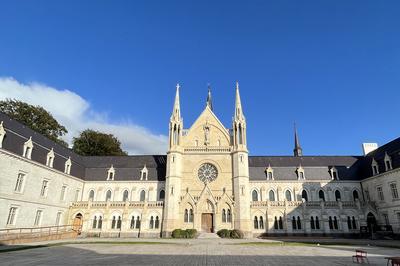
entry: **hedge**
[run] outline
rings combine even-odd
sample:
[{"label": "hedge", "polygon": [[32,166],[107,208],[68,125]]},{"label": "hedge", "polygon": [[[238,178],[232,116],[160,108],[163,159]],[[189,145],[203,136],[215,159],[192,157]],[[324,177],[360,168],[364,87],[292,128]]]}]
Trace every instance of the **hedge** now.
[{"label": "hedge", "polygon": [[242,231],[236,229],[230,230],[226,229],[222,229],[217,232],[217,235],[222,238],[229,238],[240,239],[244,237],[244,235]]},{"label": "hedge", "polygon": [[195,238],[197,235],[197,230],[195,229],[188,229],[184,230],[180,229],[176,229],[172,231],[172,238]]}]

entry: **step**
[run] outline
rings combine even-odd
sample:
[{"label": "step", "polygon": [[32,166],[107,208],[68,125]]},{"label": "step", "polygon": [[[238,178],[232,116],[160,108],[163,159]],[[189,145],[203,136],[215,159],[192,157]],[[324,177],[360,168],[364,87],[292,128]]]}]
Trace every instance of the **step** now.
[{"label": "step", "polygon": [[200,239],[219,239],[219,236],[215,233],[211,233],[201,232],[198,237]]}]

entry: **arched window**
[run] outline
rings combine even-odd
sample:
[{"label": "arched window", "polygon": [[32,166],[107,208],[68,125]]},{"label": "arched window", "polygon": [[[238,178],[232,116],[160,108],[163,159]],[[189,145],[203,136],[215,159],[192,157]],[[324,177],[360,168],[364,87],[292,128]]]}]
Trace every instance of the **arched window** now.
[{"label": "arched window", "polygon": [[352,216],[352,225],[353,229],[357,229],[356,221],[354,216]]},{"label": "arched window", "polygon": [[239,144],[243,144],[242,133],[242,128],[240,123],[239,126],[239,130],[238,131],[239,135],[238,133],[239,137]]},{"label": "arched window", "polygon": [[116,216],[113,216],[112,221],[111,228],[114,229],[115,229],[116,223]]},{"label": "arched window", "polygon": [[296,219],[293,215],[292,220],[292,229],[295,230],[297,229]]},{"label": "arched window", "polygon": [[222,221],[223,223],[227,222],[227,218],[226,220],[227,216],[226,218],[226,212],[224,208],[222,211]]},{"label": "arched window", "polygon": [[308,195],[306,190],[303,190],[302,193],[302,199],[304,199],[304,201],[308,201]]},{"label": "arched window", "polygon": [[329,221],[328,219],[329,227],[332,231],[333,229],[333,221],[331,216],[329,216]]},{"label": "arched window", "polygon": [[253,190],[252,193],[252,201],[258,201],[258,192],[255,190]]},{"label": "arched window", "polygon": [[300,179],[304,179],[304,172],[299,172],[299,177]]},{"label": "arched window", "polygon": [[275,194],[273,190],[270,190],[269,193],[269,200],[271,201],[275,201]]},{"label": "arched window", "polygon": [[279,218],[279,229],[281,229],[282,231],[283,227],[283,220],[281,215]]},{"label": "arched window", "polygon": [[108,190],[106,193],[106,199],[104,200],[109,201],[111,200],[111,196],[112,196],[111,190]]},{"label": "arched window", "polygon": [[320,228],[320,225],[318,216],[316,216],[315,219],[315,225],[317,230],[321,229]]},{"label": "arched window", "polygon": [[353,200],[355,201],[359,199],[359,196],[357,190],[354,190],[353,193]]},{"label": "arched window", "polygon": [[122,219],[121,221],[121,216],[118,216],[117,225],[117,229],[121,229]]},{"label": "arched window", "polygon": [[129,197],[129,193],[128,190],[125,190],[123,193],[123,201],[127,201]]},{"label": "arched window", "polygon": [[92,227],[94,229],[98,228],[97,227],[97,216],[94,216]]},{"label": "arched window", "polygon": [[160,190],[159,195],[159,199],[160,201],[165,199],[165,191],[164,190]]},{"label": "arched window", "polygon": [[140,200],[141,202],[145,201],[146,192],[143,190],[140,192]]},{"label": "arched window", "polygon": [[278,227],[278,221],[276,216],[275,215],[274,222],[274,229],[276,229],[277,231]]},{"label": "arched window", "polygon": [[134,229],[135,227],[135,217],[133,216],[132,215],[130,225],[130,229]]},{"label": "arched window", "polygon": [[264,229],[264,225],[263,218],[261,215],[259,218],[259,229]]},{"label": "arched window", "polygon": [[351,230],[352,228],[351,220],[350,216],[347,216],[347,221],[348,229]]},{"label": "arched window", "polygon": [[340,201],[341,199],[341,195],[339,190],[336,190],[335,193],[335,197],[336,201]]},{"label": "arched window", "polygon": [[99,216],[98,225],[98,229],[102,229],[102,216]]},{"label": "arched window", "polygon": [[160,217],[156,216],[155,221],[155,228],[158,229],[159,227],[159,218]]},{"label": "arched window", "polygon": [[334,229],[336,229],[337,231],[338,227],[338,222],[336,216],[334,216]]},{"label": "arched window", "polygon": [[227,222],[231,223],[232,222],[231,211],[230,209],[227,209]]},{"label": "arched window", "polygon": [[[193,218],[194,216],[193,209],[190,209],[189,214],[189,222],[192,223],[193,223]],[[157,217],[158,219],[158,216]]]},{"label": "arched window", "polygon": [[140,222],[141,224],[140,218],[138,215],[136,218],[136,229],[139,229],[140,227]]},{"label": "arched window", "polygon": [[319,193],[319,198],[321,201],[325,201],[325,194],[323,190],[320,190]]},{"label": "arched window", "polygon": [[311,229],[314,230],[315,230],[315,225],[314,218],[315,217],[311,216],[310,223]]},{"label": "arched window", "polygon": [[151,216],[149,224],[149,228],[152,229],[154,228],[154,218],[155,217]]},{"label": "arched window", "polygon": [[292,199],[291,192],[288,190],[286,190],[285,195],[287,201],[292,201]]},{"label": "arched window", "polygon": [[297,218],[297,229],[299,229],[300,231],[301,227],[301,221],[299,215]]},{"label": "arched window", "polygon": [[256,215],[254,218],[254,229],[258,229],[258,220]]},{"label": "arched window", "polygon": [[94,199],[94,190],[90,190],[89,195],[89,201],[93,201]]},{"label": "arched window", "polygon": [[188,209],[185,209],[184,216],[184,221],[185,223],[189,222],[188,213]]}]

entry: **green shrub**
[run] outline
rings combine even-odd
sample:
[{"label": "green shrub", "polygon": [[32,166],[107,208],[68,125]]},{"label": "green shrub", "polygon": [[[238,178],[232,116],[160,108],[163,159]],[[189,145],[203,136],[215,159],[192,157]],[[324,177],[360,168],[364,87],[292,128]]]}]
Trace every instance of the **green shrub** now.
[{"label": "green shrub", "polygon": [[195,238],[197,235],[197,230],[195,229],[189,229],[185,230],[186,232],[186,238]]},{"label": "green shrub", "polygon": [[219,237],[224,238],[229,238],[230,236],[230,230],[226,229],[222,229],[218,231],[217,234]]},{"label": "green shrub", "polygon": [[242,239],[244,236],[243,232],[237,229],[235,229],[230,232],[230,237],[236,239]]},{"label": "green shrub", "polygon": [[182,238],[183,232],[181,229],[176,229],[172,231],[172,238]]},{"label": "green shrub", "polygon": [[177,229],[173,230],[171,235],[173,239],[174,238],[195,238],[197,235],[197,230],[195,229],[188,229],[184,230],[180,229]]}]

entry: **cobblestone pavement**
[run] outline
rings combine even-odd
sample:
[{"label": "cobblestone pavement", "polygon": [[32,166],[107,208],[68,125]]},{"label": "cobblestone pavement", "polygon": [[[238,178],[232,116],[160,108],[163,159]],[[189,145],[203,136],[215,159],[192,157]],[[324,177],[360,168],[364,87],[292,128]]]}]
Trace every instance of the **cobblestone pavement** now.
[{"label": "cobblestone pavement", "polygon": [[[163,244],[126,244],[122,243],[114,244],[85,243],[69,244],[17,251],[0,253],[0,265],[7,265],[127,265],[325,265],[353,265],[352,256],[357,246],[284,246],[258,244],[262,242],[268,243],[268,241],[260,241],[256,244],[240,244],[251,240],[243,241],[212,239],[195,239],[197,240],[162,241]],[[400,255],[400,250],[391,248],[365,247],[361,248],[367,251],[370,265],[386,265],[385,256],[391,256]]]}]

